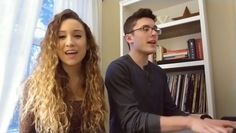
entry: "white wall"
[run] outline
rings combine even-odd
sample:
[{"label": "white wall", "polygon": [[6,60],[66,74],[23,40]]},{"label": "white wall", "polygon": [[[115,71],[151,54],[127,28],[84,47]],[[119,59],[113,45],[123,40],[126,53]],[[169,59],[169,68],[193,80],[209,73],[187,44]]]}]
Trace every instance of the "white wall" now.
[{"label": "white wall", "polygon": [[119,0],[105,0],[103,1],[102,10],[102,50],[102,72],[104,76],[107,68],[107,67],[111,61],[119,57],[119,48],[120,50],[119,43],[120,45],[119,38],[120,34],[119,29]]},{"label": "white wall", "polygon": [[216,105],[216,109],[217,117],[220,118],[226,115],[232,115],[236,116],[236,25],[235,21],[236,17],[236,7],[235,0],[206,0],[206,4],[208,20],[208,23],[210,39],[213,69],[214,82],[216,101],[215,100]]}]

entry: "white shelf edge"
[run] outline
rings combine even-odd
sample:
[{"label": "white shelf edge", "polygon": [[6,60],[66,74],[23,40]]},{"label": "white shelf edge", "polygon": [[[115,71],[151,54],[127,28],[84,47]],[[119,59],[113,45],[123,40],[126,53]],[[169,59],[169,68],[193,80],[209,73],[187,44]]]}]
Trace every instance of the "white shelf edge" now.
[{"label": "white shelf edge", "polygon": [[164,69],[176,68],[187,67],[195,66],[204,65],[204,61],[202,60],[198,61],[195,61],[187,62],[173,63],[161,65],[157,65]]},{"label": "white shelf edge", "polygon": [[195,16],[183,19],[173,21],[161,24],[158,24],[157,27],[162,28],[164,28],[178,25],[187,23],[196,21],[200,20],[200,15],[196,15],[198,16]]},{"label": "white shelf edge", "polygon": [[137,2],[141,1],[143,0],[124,0],[120,1],[120,2],[122,6],[127,6]]}]

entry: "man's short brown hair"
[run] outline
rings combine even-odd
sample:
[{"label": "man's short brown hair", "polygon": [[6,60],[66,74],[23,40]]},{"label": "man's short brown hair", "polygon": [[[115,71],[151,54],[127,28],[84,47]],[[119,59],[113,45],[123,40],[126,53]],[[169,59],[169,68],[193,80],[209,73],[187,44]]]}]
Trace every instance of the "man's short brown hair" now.
[{"label": "man's short brown hair", "polygon": [[142,18],[149,18],[153,20],[155,23],[156,21],[156,16],[153,14],[151,9],[147,8],[140,8],[139,10],[135,12],[130,16],[127,18],[124,24],[124,25],[123,29],[125,34],[126,34],[130,33],[133,29],[133,28],[138,20]]}]

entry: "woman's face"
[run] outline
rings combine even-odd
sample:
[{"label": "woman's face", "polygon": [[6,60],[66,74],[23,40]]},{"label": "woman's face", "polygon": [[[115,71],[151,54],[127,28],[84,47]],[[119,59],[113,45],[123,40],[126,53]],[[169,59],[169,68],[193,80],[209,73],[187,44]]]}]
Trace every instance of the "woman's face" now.
[{"label": "woman's face", "polygon": [[81,62],[85,56],[86,54],[87,46],[87,42],[85,30],[82,24],[78,21],[74,19],[67,19],[63,21],[59,30],[58,37],[59,41],[58,42],[57,53],[64,67],[65,66],[77,66],[81,64]]}]

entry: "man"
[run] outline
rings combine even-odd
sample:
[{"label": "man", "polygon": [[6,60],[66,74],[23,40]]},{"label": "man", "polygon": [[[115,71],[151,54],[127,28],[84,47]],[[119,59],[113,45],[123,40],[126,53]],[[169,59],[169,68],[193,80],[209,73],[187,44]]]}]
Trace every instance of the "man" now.
[{"label": "man", "polygon": [[156,45],[160,31],[155,25],[156,17],[150,9],[140,9],[127,19],[124,25],[125,38],[128,44],[130,49],[129,53],[112,62],[109,66],[106,74],[105,83],[107,88],[110,101],[111,113],[111,121],[110,123],[111,133],[153,133],[177,131],[187,129],[189,129],[195,132],[206,133],[223,133],[227,132],[226,127],[236,127],[235,123],[229,121],[225,121],[206,119],[203,120],[186,114],[178,109],[172,100],[167,83],[166,74],[160,67],[148,61],[148,56],[156,51]]}]

